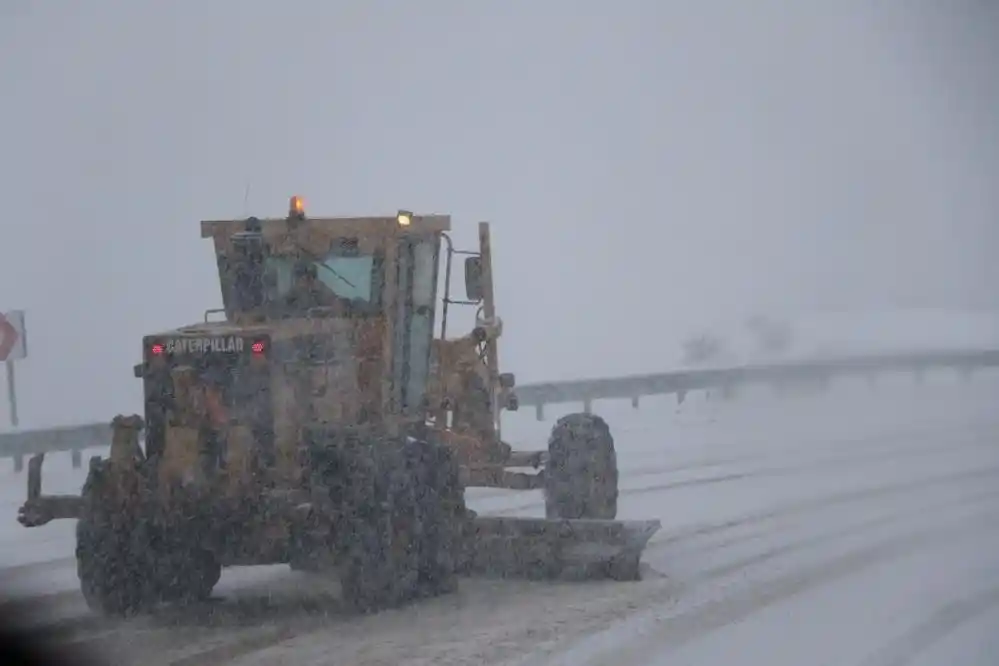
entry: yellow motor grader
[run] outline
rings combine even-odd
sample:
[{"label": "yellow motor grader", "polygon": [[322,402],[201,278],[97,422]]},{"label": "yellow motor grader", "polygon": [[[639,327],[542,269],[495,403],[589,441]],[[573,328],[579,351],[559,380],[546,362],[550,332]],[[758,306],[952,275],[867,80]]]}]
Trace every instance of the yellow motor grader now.
[{"label": "yellow motor grader", "polygon": [[[461,573],[547,577],[578,573],[637,579],[640,556],[659,521],[616,521],[618,478],[613,439],[603,419],[585,412],[564,417],[555,424],[546,451],[515,452],[500,437],[499,415],[517,408],[514,376],[499,372],[497,342],[503,326],[495,311],[489,225],[481,222],[476,252],[456,251],[449,236],[450,216],[400,212],[392,217],[309,218],[299,197],[292,197],[287,218],[202,221],[202,236],[213,241],[224,308],[206,311],[203,322],[144,337],[135,376],[144,384],[144,414],[114,418],[109,456],[92,458],[81,496],[42,495],[42,454],[29,462],[28,497],[19,514],[20,523],[32,527],[59,518],[78,519],[76,555],[82,591],[91,609],[110,614],[132,613],[158,602],[207,598],[225,566],[286,563],[293,567],[337,572],[345,600],[364,612],[451,591]],[[546,518],[480,517],[466,507],[464,489],[470,486],[544,490]],[[469,334],[448,338],[448,310],[461,305],[476,307],[475,325]],[[452,297],[452,267],[455,257],[464,257],[465,299]]]}]

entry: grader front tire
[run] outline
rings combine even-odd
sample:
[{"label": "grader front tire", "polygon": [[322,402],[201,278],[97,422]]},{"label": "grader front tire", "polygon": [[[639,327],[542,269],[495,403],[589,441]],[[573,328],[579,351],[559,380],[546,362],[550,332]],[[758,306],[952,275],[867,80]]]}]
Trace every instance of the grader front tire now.
[{"label": "grader front tire", "polygon": [[618,471],[613,439],[606,423],[601,417],[585,413],[569,414],[559,419],[553,428],[548,444],[548,460],[544,471],[546,515],[550,519],[599,519],[612,520],[617,517]]}]

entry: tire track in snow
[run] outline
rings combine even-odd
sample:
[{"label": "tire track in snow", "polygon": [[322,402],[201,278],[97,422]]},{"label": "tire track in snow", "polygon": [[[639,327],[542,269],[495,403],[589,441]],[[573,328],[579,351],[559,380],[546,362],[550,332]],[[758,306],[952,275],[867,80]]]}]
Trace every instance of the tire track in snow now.
[{"label": "tire track in snow", "polygon": [[[831,505],[854,502],[924,490],[928,487],[958,483],[963,484],[975,479],[989,479],[999,475],[999,467],[982,468],[921,478],[891,485],[868,488],[812,498],[803,502],[796,501],[775,509],[751,513],[735,519],[691,527],[650,545],[649,551],[662,552],[680,544],[695,542],[697,538],[721,533],[743,526],[770,522],[776,519],[825,508]],[[230,628],[219,627],[210,638],[214,645],[203,657],[199,651],[179,662],[190,665],[231,658],[286,641],[295,636],[307,633],[329,621],[328,616],[318,619],[299,615],[287,626],[262,626],[250,637],[233,636]],[[829,542],[838,536],[845,536],[886,524],[886,520],[870,521],[868,525],[851,528],[842,533],[832,533],[803,540],[798,545],[790,544],[731,565],[723,565],[720,570],[693,577],[701,582],[737,571],[803,548]],[[141,634],[157,628],[131,625],[95,627],[90,620],[81,620],[82,626],[64,623],[64,631],[84,629],[99,629],[88,638],[80,637],[87,644],[105,644],[120,639],[125,632]],[[635,599],[629,598],[621,612],[626,613],[635,609]],[[914,507],[910,512],[928,511],[928,507]],[[720,549],[724,544],[707,545],[708,550]],[[653,598],[652,603],[662,603],[662,594]],[[742,538],[760,538],[759,532]],[[896,514],[896,520],[904,517],[904,511]],[[942,505],[954,504],[953,500],[949,500]],[[672,587],[665,594],[674,594]],[[967,502],[969,497],[956,503]],[[984,498],[992,493],[983,493]],[[253,586],[243,592],[252,590]]]},{"label": "tire track in snow", "polygon": [[[332,609],[332,615],[321,617],[299,617],[288,623],[279,626],[267,625],[255,629],[251,635],[244,635],[245,631],[239,630],[228,636],[232,627],[220,627],[217,634],[209,637],[214,644],[201,651],[196,649],[167,663],[185,666],[198,666],[220,663],[282,643],[293,638],[322,628],[337,630],[336,617],[342,615]],[[891,515],[816,537],[806,538],[733,564],[723,566],[692,577],[690,584],[684,583],[685,589],[789,553],[806,548],[819,546],[837,539],[878,528],[912,515],[924,515],[956,506],[967,505],[981,498],[987,499],[999,496],[999,489],[967,497],[947,500],[930,506],[924,505],[908,507]],[[108,652],[115,652],[115,646],[125,640],[125,631],[140,636],[151,628],[144,624],[132,624],[98,633],[88,639],[81,639],[81,644]],[[635,609],[634,599],[627,599],[630,610]],[[665,593],[676,594],[678,590],[670,589]],[[660,600],[656,595],[650,603]],[[510,598],[514,595],[513,591],[508,591]]]},{"label": "tire track in snow", "polygon": [[[842,528],[774,545],[764,551],[730,562],[696,572],[681,580],[656,581],[650,585],[639,584],[636,591],[618,598],[596,598],[587,604],[588,612],[577,617],[568,634],[559,638],[551,654],[574,654],[577,647],[575,640],[582,638],[585,644],[587,637],[620,623],[621,618],[651,612],[655,607],[682,602],[685,597],[696,592],[707,584],[743,573],[754,567],[788,555],[831,545],[842,539],[859,536],[911,518],[937,514],[943,518],[956,509],[979,506],[999,497],[999,490],[988,489],[971,495],[920,505],[908,505],[890,514],[846,526]],[[523,662],[517,662],[520,666],[547,664],[546,657],[529,657]]]},{"label": "tire track in snow", "polygon": [[[829,505],[867,500],[874,497],[919,489],[954,480],[970,480],[983,474],[992,474],[989,470],[977,469],[967,475],[932,477],[904,483],[816,498],[802,502],[792,502],[785,506],[751,514],[719,523],[713,523],[680,529],[662,539],[652,541],[646,551],[649,555],[665,549],[678,542],[758,523],[762,523]],[[783,473],[797,469],[828,468],[831,463],[839,465],[868,461],[886,454],[894,455],[894,451],[878,451],[872,455],[865,451],[859,454],[837,456],[803,465],[733,473],[711,477],[681,480],[649,487],[622,490],[622,495],[629,495],[744,479],[759,473],[774,473],[776,469]],[[74,558],[20,565],[0,571],[0,583],[9,576],[35,572],[59,565],[74,564]],[[25,605],[26,609],[36,606],[50,606],[57,603],[75,600],[79,593],[75,589],[47,593],[24,599],[35,603]],[[64,631],[93,626],[92,620],[63,618],[50,623]],[[965,445],[957,447],[951,444],[945,447],[903,447],[902,453],[919,454],[929,450],[978,448]]]},{"label": "tire track in snow", "polygon": [[975,468],[958,472],[929,476],[893,484],[882,484],[866,488],[818,496],[803,500],[796,500],[760,511],[752,512],[718,522],[708,522],[675,530],[670,534],[649,544],[645,552],[657,552],[679,543],[687,543],[700,537],[713,535],[749,525],[763,523],[800,514],[834,505],[841,505],[921,491],[929,487],[943,486],[975,480],[999,477],[999,466]]},{"label": "tire track in snow", "polygon": [[167,606],[140,617],[124,620],[106,620],[98,630],[77,633],[62,643],[102,657],[109,662],[117,664],[143,663],[194,666],[222,663],[281,642],[303,633],[338,626],[338,622],[351,618],[339,598],[323,595],[312,599],[286,599],[276,603],[262,596],[226,602],[218,600],[186,606]]},{"label": "tire track in snow", "polygon": [[802,567],[791,573],[754,585],[722,599],[708,601],[694,609],[662,618],[655,616],[645,619],[645,630],[625,641],[616,641],[613,648],[594,651],[585,641],[577,644],[558,660],[549,663],[553,666],[564,664],[583,666],[611,661],[619,666],[644,665],[675,651],[693,641],[744,619],[757,612],[816,588],[836,582],[886,562],[906,556],[915,550],[952,545],[958,541],[977,536],[984,529],[993,529],[999,525],[999,512],[974,524],[929,528],[910,532],[807,567]]},{"label": "tire track in snow", "polygon": [[3,587],[6,582],[12,577],[44,570],[76,562],[74,556],[62,556],[64,557],[53,558],[45,560],[41,560],[20,564],[0,568],[0,587]]},{"label": "tire track in snow", "polygon": [[[844,437],[821,440],[819,446],[770,448],[760,453],[748,453],[730,456],[717,456],[653,467],[644,466],[632,469],[622,468],[622,477],[632,479],[693,471],[789,457],[811,459],[808,468],[860,459],[876,459],[890,456],[894,453],[931,453],[944,450],[953,450],[956,446],[951,443],[944,445],[934,444],[915,447],[909,443],[911,437],[927,438],[932,429],[893,428],[868,437]],[[0,568],[0,588],[6,587],[16,577],[75,564],[73,555],[14,565]],[[746,478],[758,472],[767,473],[775,468],[766,468],[677,481],[665,489],[675,489],[692,486],[720,483]],[[818,452],[839,451],[842,446],[852,447],[870,441],[872,437],[876,437],[874,445],[867,446],[860,452],[833,456],[816,460],[812,455]],[[977,433],[992,432],[999,424],[972,424],[957,429],[957,432]],[[504,513],[543,507],[543,501],[534,500],[527,503],[498,510]],[[477,501],[509,497],[511,490],[478,494],[473,499]],[[772,438],[739,443],[743,449],[766,445]],[[664,489],[658,485],[646,490],[642,488],[621,490],[623,495]],[[39,598],[65,595],[66,591],[43,594]],[[953,434],[954,428],[947,428],[946,432]],[[483,511],[488,515],[494,511]]]},{"label": "tire track in snow", "polygon": [[897,638],[888,643],[863,662],[863,666],[905,666],[922,653],[966,624],[999,607],[999,585],[973,595],[958,599],[938,608],[925,619]]},{"label": "tire track in snow", "polygon": [[[952,498],[930,505],[909,506],[885,516],[840,530],[798,540],[743,562],[706,571],[680,586],[656,581],[650,588],[643,583],[605,585],[606,597],[594,596],[583,587],[577,587],[567,595],[554,594],[554,601],[564,600],[568,607],[545,612],[543,621],[537,617],[517,618],[526,625],[518,631],[511,623],[498,623],[499,638],[483,634],[475,644],[469,644],[440,663],[490,663],[499,654],[492,654],[492,649],[501,652],[516,643],[518,650],[534,650],[539,643],[564,644],[566,637],[551,634],[550,626],[567,627],[575,635],[582,635],[605,628],[607,624],[622,617],[669,601],[681,593],[708,582],[789,553],[817,547],[847,537],[878,529],[902,519],[944,512],[999,497],[999,490],[991,490],[971,496]],[[414,627],[406,627],[398,633],[384,634],[383,639],[397,645],[395,657],[383,654],[375,656],[359,648],[353,652],[348,646],[338,645],[336,649],[346,651],[337,657],[352,664],[386,664],[411,658],[428,633],[433,633],[435,642],[453,644],[462,638],[447,635],[446,630],[420,631],[419,618],[414,618]],[[229,654],[232,648],[222,647],[193,662],[185,661],[184,666],[199,666],[210,663],[223,653]],[[530,600],[520,597],[502,595],[501,603]],[[242,652],[247,655],[261,648],[255,639],[251,647]],[[544,595],[546,588],[536,587],[534,593]],[[291,638],[286,635],[278,637],[278,643]],[[287,650],[292,654],[297,654],[293,645]],[[295,636],[309,633],[301,630]],[[488,648],[499,644],[502,648]],[[416,635],[405,636],[409,631]]]},{"label": "tire track in snow", "polygon": [[[883,485],[831,495],[821,496],[802,501],[793,501],[775,508],[751,513],[725,521],[702,524],[679,529],[661,539],[653,540],[645,551],[650,554],[661,551],[677,543],[754,524],[763,523],[831,505],[850,503],[896,494],[921,490],[925,488],[957,481],[970,481],[978,478],[999,476],[999,466],[987,468],[978,468],[954,474],[937,475],[891,485]],[[720,483],[752,477],[755,472],[745,472],[698,479],[691,479],[622,491],[622,495],[626,496],[699,485]],[[37,605],[74,599],[78,596],[77,589],[46,593],[29,598]],[[58,562],[71,565],[75,560],[70,558],[66,560],[24,566],[32,569],[53,566]],[[841,464],[868,461],[868,456],[858,456],[836,461]],[[830,461],[821,461],[804,467],[811,468],[828,468]],[[61,622],[68,627],[72,626],[68,619]],[[775,468],[785,473],[790,468]],[[762,471],[773,473],[773,469]],[[18,567],[12,574],[22,569]]]},{"label": "tire track in snow", "polygon": [[[742,525],[764,522],[775,517],[802,513],[829,505],[830,497],[842,499],[847,495],[854,501],[892,494],[898,494],[920,490],[928,486],[993,477],[999,472],[999,468],[977,469],[946,474],[886,486],[863,489],[826,497],[813,498],[804,502],[791,502],[781,510],[753,513],[734,521],[697,526],[650,545],[655,546],[681,543],[680,537],[689,540],[705,534],[717,534]],[[180,659],[177,663],[193,666],[200,664],[215,663],[258,651],[320,628],[330,628],[330,617],[315,618],[299,616],[287,626],[260,626],[254,629],[251,636],[245,636],[247,631],[232,632],[232,627],[221,627],[212,635],[190,646],[195,652]],[[132,639],[141,644],[146,631],[133,626],[112,629],[113,633],[135,632]],[[513,594],[499,594],[495,600],[501,603],[512,602]],[[644,605],[628,602],[622,613],[632,612]],[[861,455],[850,455],[848,459],[862,462],[870,458],[866,451]],[[899,447],[899,454],[913,453],[913,446]],[[820,461],[807,467],[828,467],[828,461]],[[197,643],[212,644],[207,650],[198,651]],[[948,445],[934,448],[963,449],[972,447]],[[175,633],[171,638],[161,637],[168,642],[179,643]],[[108,636],[92,635],[92,639],[102,641]],[[335,612],[332,629],[336,630],[340,623],[335,622]],[[645,488],[638,488],[636,492],[650,492]],[[714,575],[720,576],[731,572],[722,571]],[[670,587],[669,593],[675,593],[675,588]],[[160,627],[147,628],[155,631]],[[233,633],[240,633],[238,639]],[[886,451],[878,451],[882,456]]]},{"label": "tire track in snow", "polygon": [[[780,557],[816,547],[832,544],[839,540],[859,535],[900,522],[915,515],[924,517],[945,512],[950,509],[974,506],[989,500],[999,499],[999,489],[993,489],[961,497],[951,498],[946,501],[907,507],[880,515],[846,527],[827,531],[769,548],[759,553],[738,559],[732,562],[713,567],[693,576],[690,580],[697,582],[711,580],[735,573]],[[757,539],[770,535],[767,533],[755,533],[721,544],[713,544],[708,550],[716,550],[733,544]]]},{"label": "tire track in snow", "polygon": [[[893,457],[897,454],[918,455],[940,451],[964,450],[986,446],[976,441],[971,444],[930,445],[917,447],[909,445],[885,447],[815,460],[804,464],[739,471],[713,476],[679,480],[655,485],[621,490],[622,497],[661,491],[715,484],[767,475],[795,473],[799,471],[847,465],[853,463]],[[0,570],[0,587],[15,576],[34,573],[59,566],[67,566],[76,563],[73,557],[17,565]],[[721,466],[736,460],[751,460],[768,457],[748,455],[729,459],[718,459],[687,464],[674,465],[656,470],[648,470],[640,476],[654,475],[663,472],[685,471],[702,467]],[[648,548],[650,552],[656,550],[679,537],[685,537],[690,529],[712,531],[722,526],[711,525],[695,528],[682,529],[666,539],[653,541]],[[73,598],[75,590],[61,590],[30,597],[39,603]],[[543,506],[543,501],[536,501],[495,511],[499,514]],[[841,498],[830,497],[821,501],[833,503],[866,499],[871,496],[864,491],[860,491],[864,493]],[[778,517],[778,512],[764,516],[752,515],[737,519],[745,523],[758,522],[766,517]],[[936,478],[918,482],[929,484],[934,483]],[[786,514],[790,509],[779,509],[780,515]],[[726,523],[722,527],[729,528],[737,526]]]},{"label": "tire track in snow", "polygon": [[[581,586],[535,587],[532,594],[500,598],[495,605],[481,607],[459,604],[441,613],[441,608],[396,617],[390,624],[385,616],[376,616],[341,630],[336,627],[325,628],[329,638],[316,634],[305,634],[247,657],[246,665],[350,663],[354,666],[393,666],[401,663],[446,665],[469,664],[565,664],[569,666],[583,666],[585,655],[593,653],[592,636],[625,617],[648,612],[671,602],[681,605],[690,599],[719,589],[700,586],[700,580],[689,588],[656,581],[651,584],[633,583]],[[722,598],[699,603],[682,614],[703,614],[708,607],[718,612],[718,603],[737,600],[759,586]],[[929,533],[947,535],[967,532],[968,528],[939,527],[917,531],[917,536],[925,537]],[[898,552],[911,552],[913,541],[911,532],[890,540]],[[612,656],[600,655],[593,660],[597,663],[620,663],[617,649],[611,649]],[[476,622],[470,627],[464,622],[471,610],[476,610]],[[365,635],[380,637],[376,644],[364,639]],[[496,615],[496,607],[502,608],[502,615]],[[810,568],[821,572],[824,565]]]}]

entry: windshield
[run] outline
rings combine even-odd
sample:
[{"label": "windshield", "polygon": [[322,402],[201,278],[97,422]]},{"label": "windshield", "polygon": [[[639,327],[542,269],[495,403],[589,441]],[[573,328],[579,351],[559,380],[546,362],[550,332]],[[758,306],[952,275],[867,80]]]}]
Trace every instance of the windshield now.
[{"label": "windshield", "polygon": [[[315,269],[315,278],[321,288],[327,289],[340,298],[348,300],[364,309],[378,307],[381,298],[380,257],[377,253],[361,253],[354,247],[339,247],[322,258],[313,259],[309,262]],[[292,293],[296,279],[295,269],[298,258],[290,256],[269,256],[265,261],[265,271],[270,278],[270,302],[281,302]]]}]

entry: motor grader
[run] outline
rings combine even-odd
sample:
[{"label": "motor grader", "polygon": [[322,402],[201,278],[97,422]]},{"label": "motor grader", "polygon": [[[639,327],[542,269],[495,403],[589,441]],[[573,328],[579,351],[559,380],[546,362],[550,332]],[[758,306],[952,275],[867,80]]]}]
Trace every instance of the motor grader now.
[{"label": "motor grader", "polygon": [[[495,311],[489,225],[480,222],[478,251],[456,251],[449,236],[450,216],[400,212],[392,217],[310,218],[299,197],[292,197],[287,218],[202,221],[201,235],[214,243],[223,308],[206,312],[203,322],[143,337],[141,362],[134,370],[144,389],[144,414],[114,418],[108,458],[93,457],[80,497],[41,494],[42,454],[29,462],[28,497],[18,516],[24,526],[37,526],[59,518],[78,519],[76,555],[82,591],[91,609],[110,614],[132,613],[158,602],[206,598],[226,566],[287,563],[296,568],[337,572],[346,602],[365,612],[453,590],[461,573],[546,577],[577,573],[637,579],[640,555],[659,521],[616,521],[618,478],[613,439],[603,419],[585,412],[562,417],[554,426],[546,451],[517,452],[500,437],[500,412],[517,408],[514,376],[499,372],[498,344],[503,326]],[[464,489],[470,486],[544,490],[546,518],[486,517],[466,508]],[[475,325],[468,334],[448,338],[448,316],[458,305],[475,307]],[[453,297],[452,269],[456,257],[464,257],[465,299]]]}]

